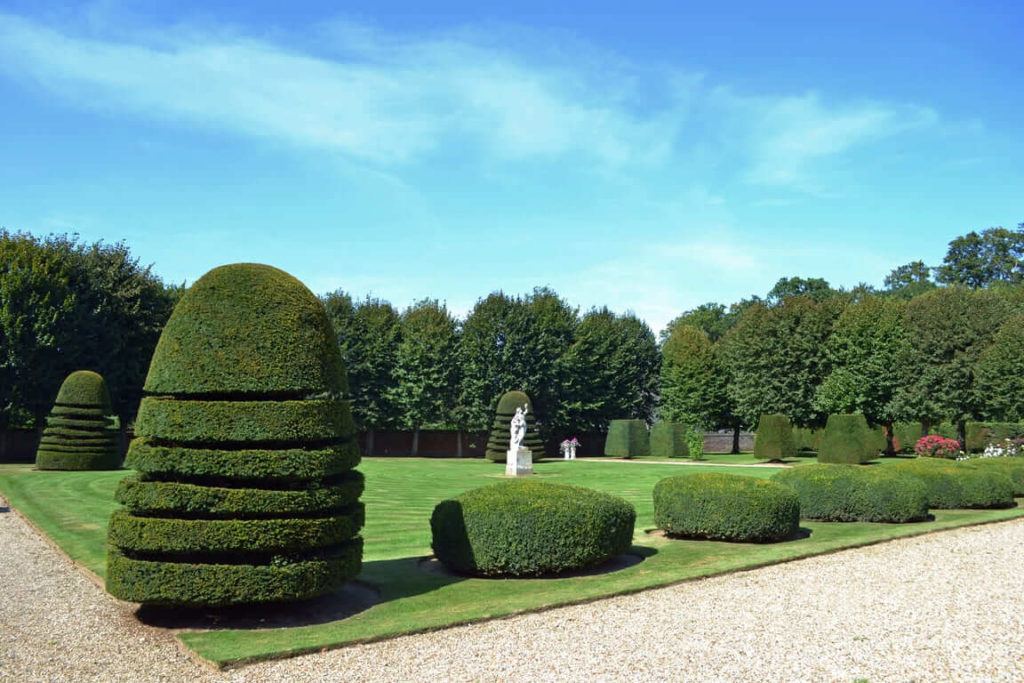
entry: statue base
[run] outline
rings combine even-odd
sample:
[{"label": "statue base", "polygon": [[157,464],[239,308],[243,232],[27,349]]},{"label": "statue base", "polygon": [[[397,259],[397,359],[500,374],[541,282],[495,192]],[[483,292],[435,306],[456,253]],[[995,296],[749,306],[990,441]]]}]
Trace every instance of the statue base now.
[{"label": "statue base", "polygon": [[511,476],[521,476],[533,474],[532,461],[532,451],[524,447],[520,447],[517,451],[508,450],[506,462],[506,475]]}]

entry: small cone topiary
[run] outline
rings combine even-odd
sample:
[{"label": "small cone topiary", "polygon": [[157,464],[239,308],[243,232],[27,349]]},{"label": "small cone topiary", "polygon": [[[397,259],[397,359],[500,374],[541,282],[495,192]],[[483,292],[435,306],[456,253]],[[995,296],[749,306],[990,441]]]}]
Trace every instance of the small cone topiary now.
[{"label": "small cone topiary", "polygon": [[650,452],[654,457],[665,458],[687,458],[690,454],[686,439],[686,429],[684,425],[671,422],[661,421],[654,424],[650,431]]},{"label": "small cone topiary", "polygon": [[645,421],[638,419],[626,419],[622,420],[611,420],[605,444],[605,455],[620,458],[630,458],[638,456],[649,456],[651,452],[650,436]]},{"label": "small cone topiary", "polygon": [[113,427],[111,400],[102,376],[92,371],[79,370],[66,377],[58,393],[55,404],[48,418],[36,456],[36,468],[46,470],[95,470],[118,469],[121,464],[121,450],[118,433]]},{"label": "small cone topiary", "polygon": [[486,458],[494,462],[506,463],[508,449],[510,444],[510,427],[517,408],[524,406],[528,406],[526,417],[526,431],[522,444],[526,448],[532,452],[532,460],[537,461],[544,457],[544,451],[543,442],[537,429],[536,418],[531,400],[527,394],[521,391],[510,391],[500,397],[485,453]]},{"label": "small cone topiary", "polygon": [[330,592],[359,573],[362,559],[363,476],[353,469],[361,459],[347,402],[341,399],[348,386],[338,346],[321,302],[299,281],[274,267],[237,263],[209,271],[186,292],[172,313],[154,353],[126,464],[141,474],[122,480],[115,495],[125,507],[111,515],[106,587],[117,598],[143,604],[211,607],[305,599]]},{"label": "small cone topiary", "polygon": [[754,452],[755,458],[766,460],[780,460],[795,457],[796,453],[796,446],[792,428],[789,419],[783,414],[763,414],[760,418],[755,435]]},{"label": "small cone topiary", "polygon": [[833,464],[862,464],[879,457],[879,437],[868,427],[865,417],[861,414],[831,414],[828,419],[818,451],[818,462]]}]

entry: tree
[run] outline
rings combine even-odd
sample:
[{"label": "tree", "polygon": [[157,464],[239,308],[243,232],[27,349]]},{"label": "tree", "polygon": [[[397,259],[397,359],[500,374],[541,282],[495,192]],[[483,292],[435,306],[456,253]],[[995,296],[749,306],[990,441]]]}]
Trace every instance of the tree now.
[{"label": "tree", "polygon": [[818,278],[784,277],[779,279],[767,295],[767,300],[770,305],[776,305],[788,297],[803,296],[819,302],[832,296],[836,293],[825,279]]},{"label": "tree", "polygon": [[455,355],[457,341],[456,324],[445,305],[435,300],[425,299],[406,309],[400,316],[401,333],[396,352],[395,383],[390,397],[398,412],[398,423],[401,428],[413,431],[412,456],[418,456],[419,430],[426,426],[445,426],[451,423],[457,375]]},{"label": "tree", "polygon": [[392,400],[396,379],[394,373],[400,336],[400,322],[398,314],[390,303],[367,296],[363,301],[356,303],[341,289],[322,298],[337,339],[348,374],[350,400],[354,418],[359,429],[366,432],[366,455],[374,454],[374,431],[394,426],[398,419],[398,412]]},{"label": "tree", "polygon": [[694,309],[688,310],[673,320],[661,331],[659,340],[662,345],[666,343],[672,331],[679,325],[685,325],[698,328],[704,332],[710,342],[714,343],[723,336],[732,326],[735,322],[736,316],[730,315],[727,308],[721,304],[710,302],[701,305]]},{"label": "tree", "polygon": [[845,302],[839,296],[817,301],[805,296],[785,297],[779,304],[772,307],[759,303],[750,307],[737,324],[721,341],[722,355],[729,372],[728,394],[737,418],[745,425],[754,425],[761,414],[784,414],[797,426],[817,425],[824,422],[824,416],[813,404],[815,391],[830,369],[824,349],[833,325]]},{"label": "tree", "polygon": [[884,425],[887,432],[887,453],[893,453],[892,426],[895,419],[892,402],[898,386],[897,373],[900,354],[904,344],[903,315],[906,305],[901,299],[873,296],[847,306],[837,319],[825,348],[831,371],[816,391],[814,402],[816,408],[826,414],[862,413],[870,423]]},{"label": "tree", "polygon": [[983,350],[976,365],[976,381],[975,385],[976,401],[982,416],[990,421],[1024,422],[1024,314],[1019,314],[1007,319],[999,328],[988,347]]},{"label": "tree", "polygon": [[943,264],[936,269],[938,282],[954,285],[960,285],[973,289],[986,287],[997,282],[1024,283],[1024,222],[1015,231],[999,227],[990,228],[979,234],[973,231],[950,242]]},{"label": "tree", "polygon": [[674,326],[662,347],[661,385],[659,412],[663,419],[684,424],[697,429],[705,430],[723,426],[730,416],[725,371],[720,367],[713,347],[704,331],[691,325],[679,324]]},{"label": "tree", "polygon": [[900,385],[894,400],[894,412],[905,420],[921,420],[925,426],[944,418],[956,423],[958,436],[962,449],[966,443],[966,420],[979,416],[980,408],[974,382],[977,360],[1007,315],[1008,305],[994,292],[953,286],[941,288],[917,297],[908,303],[903,318],[905,334],[898,365],[900,369]]},{"label": "tree", "polygon": [[924,264],[923,261],[918,260],[899,266],[891,271],[884,281],[885,292],[889,295],[906,301],[937,287],[931,276],[932,269]]},{"label": "tree", "polygon": [[584,433],[605,431],[612,419],[634,418],[651,422],[657,393],[658,370],[661,358],[652,332],[647,324],[631,313],[618,316],[605,307],[588,311],[575,330],[575,338],[566,355],[568,387],[566,392],[567,429]]}]

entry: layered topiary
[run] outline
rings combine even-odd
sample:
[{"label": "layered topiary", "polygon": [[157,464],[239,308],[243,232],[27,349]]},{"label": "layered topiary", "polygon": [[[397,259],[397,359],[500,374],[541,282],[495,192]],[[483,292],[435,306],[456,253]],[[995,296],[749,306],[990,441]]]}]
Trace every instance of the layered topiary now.
[{"label": "layered topiary", "polygon": [[841,464],[863,464],[879,456],[879,436],[868,427],[866,420],[862,414],[831,414],[828,419],[818,450],[818,459],[820,463]]},{"label": "layered topiary", "polygon": [[894,469],[918,478],[926,487],[930,507],[938,509],[975,509],[1012,507],[1015,503],[1013,497],[1014,486],[1009,475],[998,471],[959,466],[947,460],[931,458],[918,458],[895,464],[886,469]]},{"label": "layered topiary", "polygon": [[485,457],[494,462],[506,462],[510,441],[510,427],[517,408],[528,406],[526,417],[526,432],[521,446],[531,450],[533,462],[544,458],[544,448],[542,439],[537,428],[536,417],[531,400],[523,391],[511,391],[502,395],[499,399],[492,427],[486,447]]},{"label": "layered topiary", "polygon": [[777,414],[765,414],[760,417],[755,435],[754,450],[754,456],[759,459],[768,460],[782,460],[796,456],[796,447],[792,427],[789,420],[785,415]]},{"label": "layered topiary", "polygon": [[1015,497],[1024,495],[1024,458],[1016,457],[989,457],[987,458],[976,458],[957,463],[957,466],[973,469],[988,470],[996,471],[1006,475],[1010,478],[1013,485],[1013,493]]},{"label": "layered topiary", "polygon": [[615,496],[579,487],[536,481],[514,480],[472,490],[436,505],[431,518],[432,547],[437,558],[455,572],[482,576],[533,576],[577,570],[597,565],[628,550],[631,545],[636,514],[632,505]]},{"label": "layered topiary", "polygon": [[621,458],[630,458],[640,456],[647,456],[651,454],[650,436],[645,421],[637,419],[610,420],[605,446],[604,455]]},{"label": "layered topiary", "polygon": [[48,418],[36,456],[36,468],[46,470],[93,470],[116,469],[121,465],[121,449],[119,436],[113,425],[111,402],[104,380],[98,373],[82,370],[74,372],[65,379],[58,393],[55,404]]},{"label": "layered topiary", "polygon": [[773,481],[788,486],[797,492],[802,519],[842,522],[875,522],[902,523],[924,520],[928,513],[928,494],[925,485],[910,474],[896,471],[891,467],[875,467],[867,468],[851,465],[817,464],[784,470],[772,477]]},{"label": "layered topiary", "polygon": [[661,421],[654,424],[650,431],[650,451],[653,456],[661,458],[686,458],[690,455],[686,440],[686,430],[685,426],[677,423]]},{"label": "layered topiary", "polygon": [[758,478],[728,474],[708,473],[662,479],[654,486],[653,497],[655,525],[671,536],[743,542],[764,542],[781,540],[792,536],[799,530],[800,508],[797,492],[781,484]]},{"label": "layered topiary", "polygon": [[347,386],[339,351],[321,302],[296,279],[267,265],[239,264],[212,269],[186,292],[167,323],[154,354],[126,463],[140,473],[120,481],[115,497],[125,507],[111,515],[106,589],[119,598],[148,605],[219,606],[305,599],[331,591],[360,572],[362,554],[363,476],[355,469],[360,456],[348,404],[340,398]]}]

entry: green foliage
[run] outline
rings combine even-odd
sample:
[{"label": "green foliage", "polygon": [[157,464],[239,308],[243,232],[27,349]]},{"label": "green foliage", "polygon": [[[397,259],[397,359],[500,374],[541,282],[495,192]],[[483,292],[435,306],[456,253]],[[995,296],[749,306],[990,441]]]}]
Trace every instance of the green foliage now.
[{"label": "green foliage", "polygon": [[755,436],[754,451],[754,456],[759,459],[766,460],[783,460],[794,457],[796,453],[796,446],[791,425],[788,418],[781,414],[766,414],[760,416]]},{"label": "green foliage", "polygon": [[1024,422],[1024,313],[1006,319],[992,338],[990,345],[980,353],[975,369],[975,393],[980,413],[992,420],[1008,422]]},{"label": "green foliage", "polygon": [[897,469],[915,477],[926,485],[929,507],[939,509],[991,508],[1011,507],[1014,505],[1013,494],[1013,483],[1009,476],[1000,472],[959,466],[951,462],[933,458],[918,458],[893,465],[888,469]]},{"label": "green foliage", "polygon": [[700,305],[696,308],[685,312],[668,323],[660,334],[660,342],[663,346],[672,332],[676,327],[681,325],[695,327],[703,331],[712,344],[716,343],[735,323],[738,318],[738,310],[727,310],[724,305],[712,302]]},{"label": "green foliage", "polygon": [[958,462],[956,466],[974,469],[996,471],[1009,477],[1013,486],[1013,493],[1014,497],[1024,496],[1024,458],[1002,456],[998,457],[974,458],[964,461]]},{"label": "green foliage", "polygon": [[142,472],[137,479],[128,479],[116,495],[127,507],[112,514],[109,529],[108,590],[118,598],[144,603],[216,606],[300,599],[331,590],[359,573],[363,506],[357,500],[363,484],[359,474],[342,474],[359,462],[349,405],[339,397],[347,388],[339,349],[320,301],[294,278],[274,268],[250,263],[215,268],[189,288],[175,309],[156,349],[145,388],[160,395],[143,398],[128,461]]},{"label": "green foliage", "polygon": [[686,426],[677,423],[665,421],[659,421],[652,426],[649,434],[651,455],[660,458],[688,458],[690,454],[686,438]]},{"label": "green foliage", "polygon": [[794,535],[799,530],[800,508],[797,494],[790,488],[767,480],[727,474],[708,473],[662,479],[655,485],[653,493],[655,525],[672,536],[743,542],[762,542],[783,540]]},{"label": "green foliage", "polygon": [[510,391],[505,393],[499,398],[488,441],[486,446],[485,457],[494,462],[506,462],[511,436],[510,432],[511,422],[518,407],[527,406],[526,419],[526,432],[521,446],[531,450],[534,462],[544,457],[544,445],[537,427],[537,420],[530,397],[522,391]]},{"label": "green foliage", "polygon": [[684,432],[684,438],[690,458],[696,461],[704,460],[704,434],[690,426],[686,426]]},{"label": "green foliage", "polygon": [[787,297],[771,308],[759,303],[752,304],[720,343],[724,365],[730,369],[728,392],[734,413],[743,424],[754,424],[760,414],[785,414],[798,426],[811,426],[822,422],[823,415],[813,404],[815,390],[830,370],[825,348],[834,322],[841,312],[844,302],[838,296],[819,301],[806,297]]},{"label": "green foliage", "polygon": [[658,374],[661,358],[651,329],[641,320],[631,313],[616,315],[606,308],[592,310],[585,314],[575,330],[573,341],[566,353],[567,378],[568,384],[564,393],[565,422],[576,432],[605,432],[611,419],[625,415],[646,420],[652,417],[657,391]]},{"label": "green foliage", "polygon": [[842,522],[873,522],[902,523],[925,520],[928,513],[928,494],[926,486],[909,473],[895,471],[893,467],[863,467],[852,465],[817,464],[788,469],[773,476],[771,480],[794,489],[799,497],[801,519]]},{"label": "green foliage", "polygon": [[937,279],[943,283],[963,286],[975,289],[999,283],[1024,283],[1024,222],[1015,231],[999,227],[990,228],[979,234],[974,231],[951,241],[942,265],[937,268]]},{"label": "green foliage", "polygon": [[107,590],[124,600],[155,605],[197,607],[279,602],[312,598],[329,592],[360,572],[363,544],[362,537],[355,537],[333,548],[327,553],[299,558],[292,556],[278,556],[274,562],[267,564],[206,564],[173,562],[130,558],[112,546],[107,560]]},{"label": "green foliage", "polygon": [[613,457],[626,458],[651,455],[651,443],[646,423],[642,420],[631,419],[611,420],[606,440],[604,455]]},{"label": "green foliage", "polygon": [[938,287],[931,278],[932,269],[925,265],[923,261],[919,260],[894,268],[884,281],[886,289],[885,294],[894,298],[905,301]]},{"label": "green foliage", "polygon": [[397,382],[394,374],[397,363],[398,346],[401,334],[399,316],[390,303],[368,297],[364,300],[354,304],[350,296],[339,290],[324,297],[323,302],[336,337],[349,381],[349,395],[356,424],[364,431],[396,426],[398,411],[393,404],[394,392]]},{"label": "green foliage", "polygon": [[706,334],[698,328],[683,324],[677,324],[671,330],[662,347],[660,414],[666,419],[703,428],[715,428],[730,423],[731,413],[726,384],[727,374],[722,366]]},{"label": "green foliage", "polygon": [[796,427],[792,429],[794,441],[797,451],[810,451],[817,452],[824,434],[824,429],[817,429]]},{"label": "green foliage", "polygon": [[437,505],[431,517],[432,547],[438,559],[453,571],[484,576],[534,576],[582,569],[599,564],[628,550],[631,544],[636,515],[633,505],[615,496],[583,488],[537,481],[510,481],[474,489]]},{"label": "green foliage", "polygon": [[893,424],[893,437],[894,447],[896,452],[909,453],[913,452],[914,446],[921,437],[921,422],[898,422]]},{"label": "green foliage", "polygon": [[46,470],[87,470],[118,469],[121,463],[121,447],[117,432],[112,429],[112,420],[107,417],[112,411],[110,397],[102,376],[92,371],[76,371],[67,377],[61,386],[54,409],[61,408],[60,414],[51,413],[36,453],[36,468]]},{"label": "green foliage", "polygon": [[864,416],[860,414],[834,414],[829,416],[818,451],[818,462],[837,464],[862,464],[878,457],[878,443],[874,432],[870,430]]},{"label": "green foliage", "polygon": [[894,411],[905,419],[936,422],[943,418],[949,419],[960,426],[958,438],[963,444],[966,435],[962,433],[965,421],[978,416],[981,407],[975,387],[975,367],[982,352],[989,343],[1006,314],[1008,306],[999,296],[987,290],[973,291],[959,287],[944,287],[918,297],[907,304],[903,321],[905,340],[898,365],[900,386],[894,399]]},{"label": "green foliage", "polygon": [[817,301],[823,301],[835,295],[837,291],[832,289],[827,281],[821,278],[804,278],[798,277],[781,277],[768,293],[766,299],[771,304],[776,304],[790,297],[805,297]]}]

